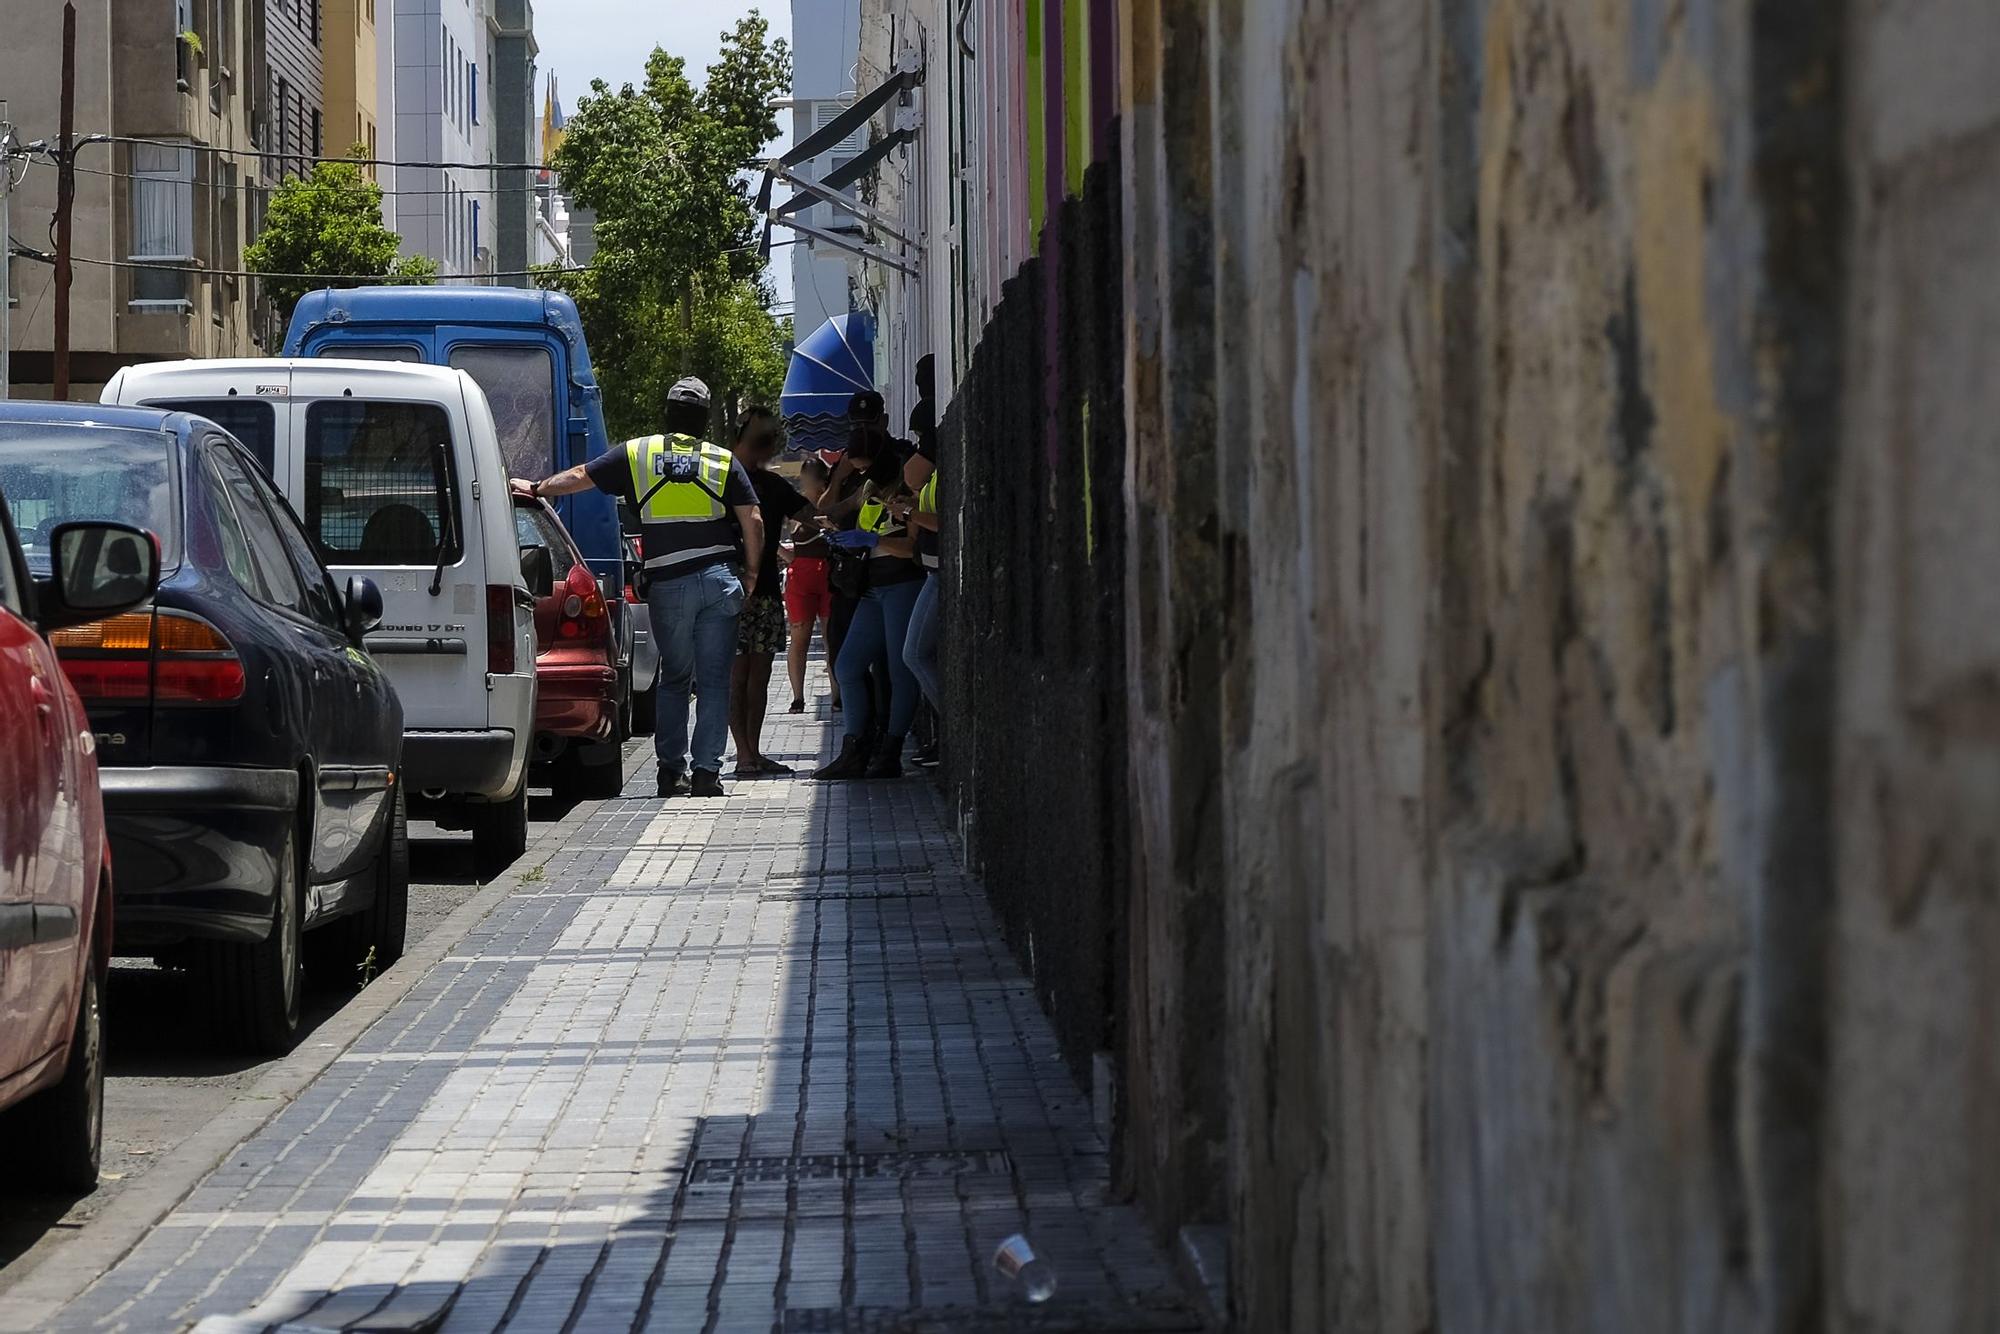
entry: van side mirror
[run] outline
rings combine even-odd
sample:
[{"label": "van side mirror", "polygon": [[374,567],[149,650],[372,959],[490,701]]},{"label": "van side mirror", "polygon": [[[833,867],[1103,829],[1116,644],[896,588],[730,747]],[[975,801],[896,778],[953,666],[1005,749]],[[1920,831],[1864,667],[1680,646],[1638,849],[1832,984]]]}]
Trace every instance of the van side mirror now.
[{"label": "van side mirror", "polygon": [[37,586],[39,621],[45,633],[127,612],[149,599],[158,588],[161,558],[157,539],[149,532],[127,524],[112,522],[73,522],[57,525],[50,533],[52,575]]},{"label": "van side mirror", "polygon": [[357,575],[348,577],[343,607],[343,624],[350,642],[359,647],[368,631],[380,625],[384,612],[383,600],[377,585],[369,578]]},{"label": "van side mirror", "polygon": [[550,552],[546,547],[535,545],[523,545],[520,549],[520,561],[524,582],[530,594],[538,599],[551,596],[554,588],[554,573]]}]

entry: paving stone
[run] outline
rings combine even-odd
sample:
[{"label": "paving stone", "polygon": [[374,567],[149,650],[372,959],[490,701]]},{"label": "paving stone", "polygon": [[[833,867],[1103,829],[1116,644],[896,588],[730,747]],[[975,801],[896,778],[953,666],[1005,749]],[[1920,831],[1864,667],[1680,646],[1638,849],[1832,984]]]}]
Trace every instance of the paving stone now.
[{"label": "paving stone", "polygon": [[[644,765],[626,797],[606,802],[329,1068],[71,1307],[58,1328],[263,1329],[289,1319],[308,1326],[371,1311],[413,1319],[452,1295],[445,1331],[891,1329],[896,1311],[951,1312],[970,1327],[1006,1328],[1018,1298],[987,1267],[1001,1238],[1025,1229],[1055,1262],[1067,1297],[1105,1311],[1179,1311],[1167,1265],[1130,1209],[1108,1203],[1106,1148],[978,888],[955,858],[942,802],[924,781],[815,785],[802,778],[734,783],[726,801],[656,801]],[[803,765],[838,742],[820,720],[775,712],[767,722],[771,752]]]}]

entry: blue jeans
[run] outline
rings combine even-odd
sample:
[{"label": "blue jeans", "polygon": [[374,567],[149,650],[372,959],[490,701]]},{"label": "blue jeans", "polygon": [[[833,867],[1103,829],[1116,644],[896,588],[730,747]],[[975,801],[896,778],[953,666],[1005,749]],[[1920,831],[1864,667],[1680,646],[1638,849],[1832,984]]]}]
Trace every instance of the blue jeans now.
[{"label": "blue jeans", "polygon": [[889,673],[891,702],[886,727],[887,735],[900,739],[908,732],[918,702],[919,688],[900,651],[907,639],[911,615],[923,584],[915,580],[870,588],[857,605],[834,671],[840,684],[846,736],[867,736],[874,707],[867,680],[870,665],[883,665]]},{"label": "blue jeans", "polygon": [[727,735],[731,665],[736,653],[737,621],[745,598],[741,584],[732,568],[719,563],[700,570],[655,581],[647,592],[650,617],[659,657],[655,741],[659,765],[668,769],[686,771],[689,757],[688,711],[691,692],[698,697],[692,743],[692,768],[719,773]]},{"label": "blue jeans", "polygon": [[941,708],[941,687],[938,665],[938,647],[940,618],[939,575],[934,572],[926,578],[911,614],[903,655],[905,663],[915,677],[924,696],[935,709]]}]

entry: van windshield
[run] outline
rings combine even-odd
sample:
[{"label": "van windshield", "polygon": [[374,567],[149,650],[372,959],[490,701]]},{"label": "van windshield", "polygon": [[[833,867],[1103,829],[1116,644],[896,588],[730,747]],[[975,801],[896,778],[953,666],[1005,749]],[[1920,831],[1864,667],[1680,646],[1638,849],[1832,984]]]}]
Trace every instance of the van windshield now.
[{"label": "van windshield", "polygon": [[449,418],[442,408],[427,403],[347,400],[313,403],[307,410],[304,450],[304,521],[327,565],[434,565],[440,560],[453,564],[464,555]]},{"label": "van windshield", "polygon": [[231,398],[148,401],[150,406],[202,416],[222,427],[247,447],[257,459],[268,477],[274,474],[276,414],[271,404],[241,397]]},{"label": "van windshield", "polygon": [[510,476],[541,478],[563,466],[556,456],[556,397],[552,357],[547,347],[520,345],[456,346],[450,353],[449,364],[468,373],[486,395],[494,418],[501,451]]},{"label": "van windshield", "polygon": [[49,538],[54,526],[71,521],[118,521],[150,531],[160,540],[163,568],[173,568],[179,561],[177,512],[171,462],[174,437],[163,431],[79,424],[22,422],[0,424],[0,493],[10,505],[17,532],[31,567],[40,575],[50,571]]}]

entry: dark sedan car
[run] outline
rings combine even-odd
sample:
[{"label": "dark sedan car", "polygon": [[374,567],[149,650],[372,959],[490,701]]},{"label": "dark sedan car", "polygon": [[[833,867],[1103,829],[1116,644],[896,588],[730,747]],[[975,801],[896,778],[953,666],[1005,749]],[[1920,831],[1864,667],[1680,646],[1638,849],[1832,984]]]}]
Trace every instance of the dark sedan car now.
[{"label": "dark sedan car", "polygon": [[382,968],[401,954],[408,892],[404,800],[400,784],[401,708],[386,678],[359,644],[380,613],[380,594],[363,578],[337,590],[291,510],[240,443],[209,420],[181,413],[84,405],[0,403],[0,478],[30,565],[47,571],[49,533],[65,522],[113,520],[157,535],[163,571],[157,596],[138,610],[50,636],[93,726],[114,867],[115,950],[184,965],[205,979],[221,1023],[247,1048],[282,1052],[296,1040],[306,963],[304,932],[314,930],[314,962],[335,974],[368,960]]}]

